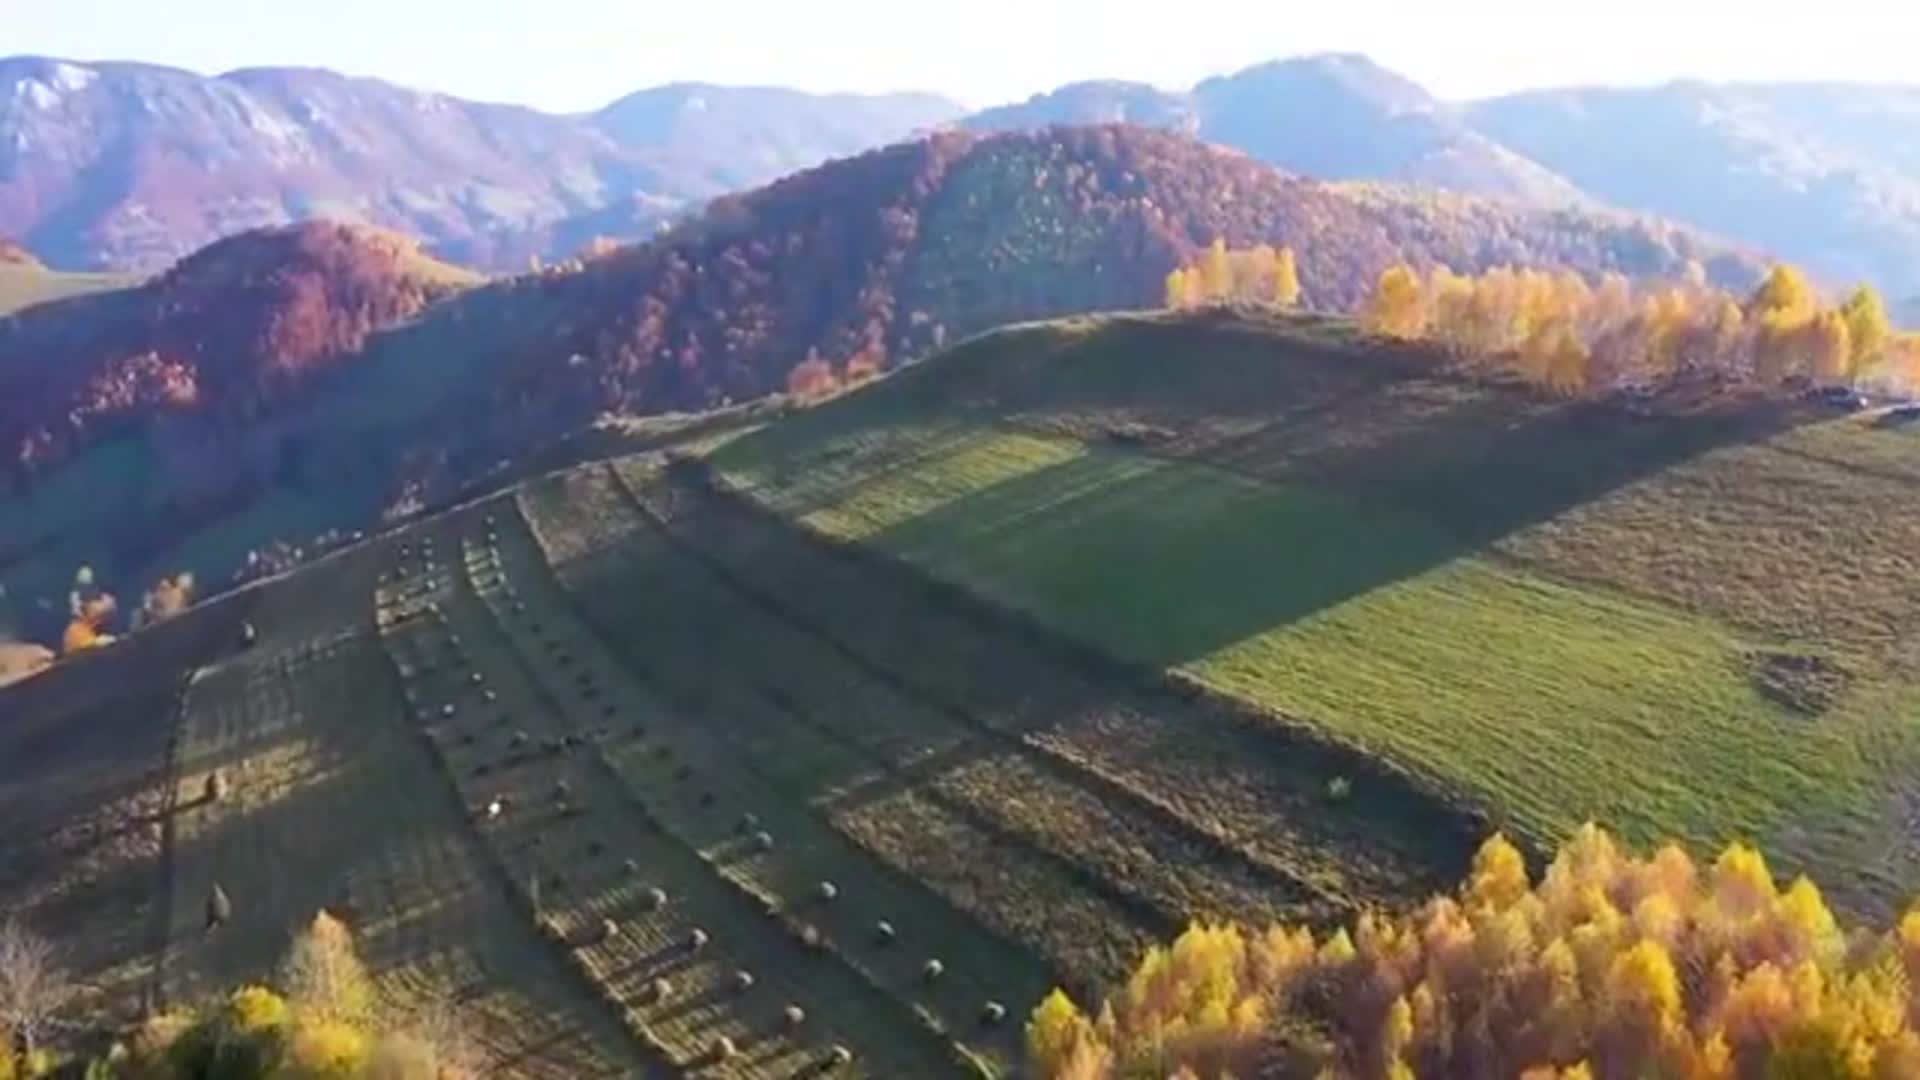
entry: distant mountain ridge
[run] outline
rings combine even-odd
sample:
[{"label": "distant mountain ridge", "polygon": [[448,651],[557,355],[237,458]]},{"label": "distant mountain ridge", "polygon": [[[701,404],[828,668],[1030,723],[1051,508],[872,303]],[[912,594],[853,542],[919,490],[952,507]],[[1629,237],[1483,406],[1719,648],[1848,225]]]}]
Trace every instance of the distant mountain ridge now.
[{"label": "distant mountain ridge", "polygon": [[1465,117],[1479,130],[1554,170],[1606,202],[1684,221],[1768,247],[1835,280],[1875,279],[1897,297],[1920,291],[1920,87],[1743,85],[1679,82],[1648,89],[1556,90],[1506,96],[1468,106]]},{"label": "distant mountain ridge", "polygon": [[495,271],[569,255],[597,237],[643,239],[721,194],[943,127],[993,131],[1121,122],[1187,133],[1319,179],[1401,183],[1546,207],[1613,207],[1672,219],[1805,265],[1833,286],[1870,278],[1894,298],[1920,294],[1920,89],[1836,84],[1716,86],[1687,81],[1649,89],[1548,90],[1469,103],[1448,102],[1360,55],[1328,54],[1264,63],[1178,91],[1116,80],[1081,82],[971,115],[937,95],[814,95],[779,88],[680,83],[638,91],[595,111],[567,116],[469,101],[311,69],[249,69],[211,78],[146,64],[80,64],[31,56],[0,60],[0,228],[53,267],[156,269],[220,236],[247,228],[326,216],[412,232],[439,256]]},{"label": "distant mountain ridge", "polygon": [[[225,235],[252,228],[326,217],[393,228],[418,236],[445,258],[493,268],[524,266],[529,255],[554,255],[548,243],[581,241],[599,227],[631,239],[719,194],[902,137],[961,112],[959,107],[924,95],[823,97],[792,92],[679,87],[634,96],[586,116],[558,116],[518,106],[479,103],[317,69],[256,68],[210,77],[156,65],[14,57],[0,60],[0,233],[17,237],[50,264],[67,269],[156,269]],[[706,137],[690,138],[674,117],[697,97],[704,105]]]},{"label": "distant mountain ridge", "polygon": [[1233,74],[1207,79],[1188,91],[1168,91],[1137,83],[1078,82],[1020,104],[987,110],[964,121],[980,130],[1009,130],[1053,125],[1123,121],[1190,132],[1208,141],[1236,148],[1283,168],[1326,179],[1402,182],[1550,206],[1579,206],[1594,202],[1569,181],[1497,144],[1468,125],[1457,111],[1414,83],[1357,54],[1328,54],[1260,64]]}]

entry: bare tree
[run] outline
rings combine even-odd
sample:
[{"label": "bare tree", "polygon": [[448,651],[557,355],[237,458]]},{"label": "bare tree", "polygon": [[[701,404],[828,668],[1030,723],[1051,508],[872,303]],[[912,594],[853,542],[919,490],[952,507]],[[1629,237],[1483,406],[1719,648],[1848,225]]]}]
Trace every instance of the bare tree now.
[{"label": "bare tree", "polygon": [[73,992],[68,976],[59,966],[53,944],[28,929],[14,918],[0,924],[0,1027],[10,1032],[15,1044],[12,1050],[21,1057],[31,1054],[38,1047]]}]

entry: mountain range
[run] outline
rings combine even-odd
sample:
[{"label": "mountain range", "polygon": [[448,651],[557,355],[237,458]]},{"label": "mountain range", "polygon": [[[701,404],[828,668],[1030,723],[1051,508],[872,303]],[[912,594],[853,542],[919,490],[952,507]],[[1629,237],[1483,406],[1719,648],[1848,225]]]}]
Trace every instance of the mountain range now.
[{"label": "mountain range", "polygon": [[209,77],[147,65],[21,57],[0,61],[0,234],[19,238],[46,263],[67,269],[156,269],[234,230],[329,216],[411,232],[440,257],[494,271],[567,256],[599,238],[640,239],[721,194],[933,129],[1020,130],[1053,125],[1124,122],[1181,131],[1318,179],[1399,182],[1550,207],[1605,206],[1669,218],[1808,266],[1833,284],[1872,279],[1898,298],[1920,291],[1920,89],[1845,85],[1714,85],[1687,81],[1649,89],[1548,90],[1468,103],[1448,102],[1359,55],[1328,54],[1262,64],[1178,91],[1119,81],[1077,82],[1023,102],[972,113],[931,94],[815,95],[780,89],[678,84],[641,91],[589,113],[566,115],[465,100],[312,69],[250,69]]}]

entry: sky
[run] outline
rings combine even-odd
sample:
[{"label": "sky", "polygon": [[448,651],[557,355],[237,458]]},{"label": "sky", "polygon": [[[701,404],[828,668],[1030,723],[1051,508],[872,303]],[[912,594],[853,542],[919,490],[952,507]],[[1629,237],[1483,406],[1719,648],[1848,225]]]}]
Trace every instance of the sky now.
[{"label": "sky", "polygon": [[1576,84],[1645,85],[1682,77],[1722,80],[1834,80],[1920,83],[1911,55],[1920,29],[1920,5],[1908,0],[1610,0],[1573,5],[1544,0],[1181,0],[941,0],[187,0],[0,0],[0,54],[43,54],[83,60],[135,59],[215,73],[245,66],[316,65],[466,97],[565,111],[589,110],[639,88],[676,80],[785,85],[813,91],[931,90],[976,108],[1017,99],[1079,78],[1123,78],[1176,87],[1272,58],[1327,51],[1360,51],[1448,98],[1476,97],[1534,87]]}]

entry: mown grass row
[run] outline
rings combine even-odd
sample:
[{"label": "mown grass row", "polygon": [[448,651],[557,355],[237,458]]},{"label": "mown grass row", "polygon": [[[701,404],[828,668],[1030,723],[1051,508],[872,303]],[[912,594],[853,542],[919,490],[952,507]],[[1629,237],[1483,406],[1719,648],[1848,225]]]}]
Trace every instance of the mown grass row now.
[{"label": "mown grass row", "polygon": [[[765,637],[771,622],[678,555],[665,536],[648,527],[608,474],[590,470],[521,495],[538,535],[565,529],[572,514],[603,520],[624,513],[631,533],[624,547],[605,549],[598,558],[556,563],[564,582],[610,643],[691,721],[725,733],[736,756],[875,854],[929,885],[983,923],[1032,947],[1068,980],[1089,987],[1123,969],[1126,952],[1151,939],[1148,926],[1078,867],[997,830],[969,808],[948,803],[927,804],[943,843],[902,843],[869,811],[901,784],[889,762],[860,747],[860,730],[830,716],[813,694],[860,683],[810,648]],[[948,889],[941,883],[972,880],[978,867],[991,865],[1008,890]],[[933,740],[948,745],[932,762],[970,751],[943,734]],[[644,605],[617,600],[645,596]],[[1035,929],[1060,931],[1035,938]]]},{"label": "mown grass row", "polygon": [[[741,655],[782,657],[783,693],[803,693],[820,672],[839,670],[845,680],[865,679],[885,688],[892,706],[884,715],[918,714],[974,736],[974,752],[927,774],[927,794],[964,807],[995,827],[1071,860],[1101,888],[1116,888],[1123,901],[1139,905],[1147,922],[1176,927],[1193,918],[1243,913],[1248,917],[1296,916],[1319,905],[1318,915],[1329,916],[1338,903],[1286,871],[1256,861],[1126,786],[1109,784],[1098,772],[1060,767],[1068,759],[1045,752],[1044,742],[986,724],[969,712],[922,696],[889,669],[878,667],[844,641],[795,616],[783,599],[786,590],[814,587],[785,581],[763,590],[717,564],[679,572],[681,577],[711,569],[716,599],[698,601],[705,609],[726,608],[719,622],[737,634],[753,627],[764,640],[738,643]],[[993,680],[999,692],[1045,698],[1052,673],[1037,665],[1018,668],[984,667],[975,674]],[[753,521],[733,522],[726,539],[701,536],[684,545],[704,556],[743,538]],[[828,719],[845,715],[828,693],[811,696],[813,712]],[[973,759],[1009,759],[1025,767],[968,769]],[[945,651],[908,661],[915,666],[946,662]],[[1070,807],[1099,808],[1092,819],[1059,813]],[[672,536],[673,529],[655,505],[646,510]],[[663,496],[663,488],[647,487],[647,495]]]},{"label": "mown grass row", "polygon": [[[476,689],[464,665],[455,663],[446,693],[477,690],[487,708],[511,710],[489,720],[494,747],[483,747],[479,731],[434,730],[435,741],[449,747],[449,772],[485,784],[473,796],[505,796],[510,810],[488,830],[510,865],[512,878],[548,932],[640,1037],[683,1068],[705,1068],[718,1075],[782,1076],[830,1064],[829,1050],[859,995],[807,960],[804,950],[641,814],[587,744],[588,736],[605,734],[582,723],[502,634],[491,612],[462,587],[448,603],[447,641],[491,675]],[[866,1039],[861,1046],[883,1072],[927,1069],[925,1053],[902,1052],[908,1041]],[[785,1018],[790,1005],[804,1014],[798,1025]]]},{"label": "mown grass row", "polygon": [[[365,602],[375,573],[367,566],[340,565],[329,581],[311,575],[270,586],[251,604],[258,642],[215,663],[188,690],[179,751],[168,999],[177,1004],[270,975],[292,929],[324,907],[347,920],[395,1009],[457,1002],[465,1033],[506,1073],[533,1076],[611,1075],[625,1071],[634,1061],[620,1032],[579,1008],[585,998],[495,887],[487,856],[471,837],[460,810],[432,777],[431,759],[397,722],[402,696],[379,645],[368,631]],[[216,883],[232,901],[231,919],[210,931],[205,924],[207,898]]]},{"label": "mown grass row", "polygon": [[[531,542],[511,526],[495,576],[476,581],[487,604],[556,708],[576,713],[576,724],[594,726],[596,756],[633,805],[751,904],[759,919],[784,931],[799,952],[794,976],[846,999],[833,1016],[848,1023],[861,996],[847,991],[840,966],[884,999],[881,1007],[861,1010],[862,1022],[852,1025],[862,1046],[899,1042],[906,1048],[943,1046],[955,1065],[967,1054],[950,1038],[979,1049],[1004,1068],[1016,1044],[1010,1025],[981,1022],[986,1006],[1009,991],[1036,999],[1044,981],[1022,986],[1022,959],[928,909],[931,898],[916,886],[881,874],[854,848],[771,793],[715,742],[687,729],[615,664],[570,615]],[[949,954],[966,958],[940,961],[957,969],[931,981],[924,976],[923,963]],[[892,920],[912,942],[881,939],[878,924]],[[922,1028],[939,1039],[915,1038]],[[903,1003],[890,1017],[892,998]]]},{"label": "mown grass row", "polygon": [[675,482],[628,464],[621,474],[690,544],[776,595],[796,616],[895,675],[915,692],[1139,798],[1269,871],[1271,889],[1302,881],[1333,902],[1370,903],[1420,892],[1465,858],[1472,829],[1358,758],[1296,738],[1288,741],[1261,719],[1185,694],[997,613],[957,590],[939,587],[888,561],[826,544],[699,482]]}]

